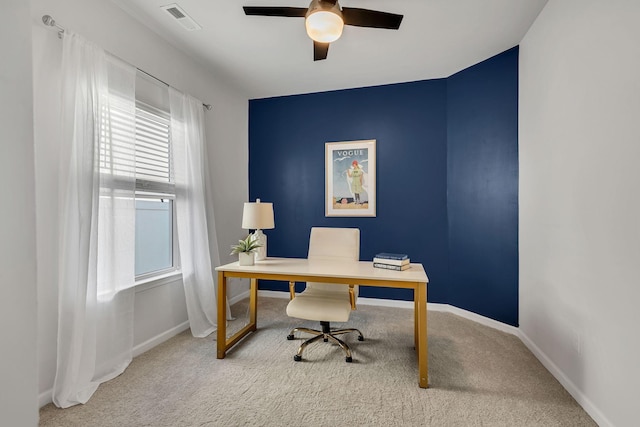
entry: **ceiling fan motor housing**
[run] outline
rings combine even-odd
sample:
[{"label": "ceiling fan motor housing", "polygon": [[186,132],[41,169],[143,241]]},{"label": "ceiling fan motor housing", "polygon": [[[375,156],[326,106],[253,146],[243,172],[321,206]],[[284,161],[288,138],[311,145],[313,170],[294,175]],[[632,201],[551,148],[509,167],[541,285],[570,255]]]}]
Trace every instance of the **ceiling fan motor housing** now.
[{"label": "ceiling fan motor housing", "polygon": [[335,2],[322,0],[312,0],[308,8],[307,17],[317,11],[325,11],[334,13],[342,18],[341,8],[338,2],[336,0]]}]

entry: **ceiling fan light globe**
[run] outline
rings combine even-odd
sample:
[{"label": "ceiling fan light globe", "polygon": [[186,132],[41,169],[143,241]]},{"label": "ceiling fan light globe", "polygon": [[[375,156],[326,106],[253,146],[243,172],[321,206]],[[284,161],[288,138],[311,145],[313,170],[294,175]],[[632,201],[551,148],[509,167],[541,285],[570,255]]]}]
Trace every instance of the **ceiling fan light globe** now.
[{"label": "ceiling fan light globe", "polygon": [[330,11],[320,10],[307,15],[305,22],[306,30],[309,37],[316,42],[329,43],[336,41],[341,36],[344,25],[342,18],[337,14]]}]

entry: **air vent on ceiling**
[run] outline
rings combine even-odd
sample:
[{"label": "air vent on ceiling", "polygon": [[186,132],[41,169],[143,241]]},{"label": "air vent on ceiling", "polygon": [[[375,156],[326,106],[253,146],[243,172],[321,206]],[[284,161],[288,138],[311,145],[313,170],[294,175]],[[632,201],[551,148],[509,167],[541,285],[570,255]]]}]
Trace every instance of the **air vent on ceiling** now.
[{"label": "air vent on ceiling", "polygon": [[169,5],[161,6],[161,8],[168,12],[176,21],[180,23],[183,27],[189,31],[200,30],[202,27],[191,18],[179,5],[174,3]]}]

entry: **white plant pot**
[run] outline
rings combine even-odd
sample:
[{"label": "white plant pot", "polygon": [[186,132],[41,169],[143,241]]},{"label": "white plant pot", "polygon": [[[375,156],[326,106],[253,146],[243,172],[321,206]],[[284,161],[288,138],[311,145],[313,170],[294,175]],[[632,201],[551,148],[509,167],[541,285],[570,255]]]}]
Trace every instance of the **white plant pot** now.
[{"label": "white plant pot", "polygon": [[253,266],[254,264],[254,259],[255,253],[251,252],[251,253],[242,252],[238,254],[239,256],[239,265],[242,266]]}]

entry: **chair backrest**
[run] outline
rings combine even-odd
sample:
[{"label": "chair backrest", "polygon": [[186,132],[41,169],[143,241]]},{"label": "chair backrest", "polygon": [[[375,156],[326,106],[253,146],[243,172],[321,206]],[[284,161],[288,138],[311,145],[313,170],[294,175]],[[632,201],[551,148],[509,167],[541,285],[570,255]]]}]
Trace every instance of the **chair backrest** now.
[{"label": "chair backrest", "polygon": [[[356,228],[341,228],[319,227],[313,227],[310,232],[308,259],[342,260],[359,261],[360,237],[360,230]],[[348,286],[337,286],[333,284],[320,283],[316,282],[307,282],[306,287],[339,294],[346,293],[348,296]],[[355,291],[356,297],[358,292],[357,285]]]}]

